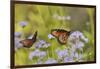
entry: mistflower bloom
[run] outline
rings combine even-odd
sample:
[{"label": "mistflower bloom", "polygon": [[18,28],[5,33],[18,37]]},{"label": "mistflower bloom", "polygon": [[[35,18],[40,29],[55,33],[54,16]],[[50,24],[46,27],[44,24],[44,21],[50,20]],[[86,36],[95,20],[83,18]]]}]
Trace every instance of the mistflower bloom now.
[{"label": "mistflower bloom", "polygon": [[76,61],[81,61],[82,59],[83,54],[82,56],[83,48],[85,46],[85,42],[86,44],[88,42],[88,38],[85,37],[82,32],[78,31],[76,31],[72,33],[71,34],[68,39],[69,44],[68,42],[69,46],[70,44],[69,54],[70,52],[70,57],[75,58]]},{"label": "mistflower bloom", "polygon": [[79,41],[76,47],[78,49],[80,49],[84,47],[84,43],[80,41],[80,43]]},{"label": "mistflower bloom", "polygon": [[16,37],[15,38],[14,43],[15,47],[15,51],[19,48],[23,47],[23,46],[20,42],[21,39]]},{"label": "mistflower bloom", "polygon": [[15,37],[20,37],[21,36],[21,32],[15,32],[14,36],[15,34]]},{"label": "mistflower bloom", "polygon": [[78,53],[76,52],[74,56],[76,58],[78,58]]},{"label": "mistflower bloom", "polygon": [[47,43],[43,40],[38,41],[42,44],[43,44]]},{"label": "mistflower bloom", "polygon": [[52,58],[50,58],[44,63],[47,64],[58,63],[58,61]]},{"label": "mistflower bloom", "polygon": [[81,36],[81,39],[85,41],[87,44],[88,42],[88,38],[85,38],[85,36]]},{"label": "mistflower bloom", "polygon": [[[73,59],[73,62],[75,58],[76,61],[81,61],[83,57],[82,53],[78,53],[77,51],[73,52],[70,52],[70,54],[69,58]],[[67,60],[67,59],[66,58],[66,60]]]},{"label": "mistflower bloom", "polygon": [[37,48],[48,48],[50,45],[51,44],[43,40],[39,40],[35,45],[34,47]]},{"label": "mistflower bloom", "polygon": [[69,40],[75,43],[75,42],[80,41],[80,39],[84,40],[84,41],[88,42],[88,38],[84,38],[86,37],[83,35],[84,34],[79,31],[77,31],[73,32],[69,37]]},{"label": "mistflower bloom", "polygon": [[83,60],[81,59],[83,58],[82,54],[80,54],[76,52],[74,57],[75,57],[77,61]]},{"label": "mistflower bloom", "polygon": [[50,39],[55,38],[53,35],[49,34],[48,37]]},{"label": "mistflower bloom", "polygon": [[37,64],[43,64],[43,62],[42,61],[38,61]]},{"label": "mistflower bloom", "polygon": [[73,57],[65,57],[63,61],[63,62],[67,63],[65,62],[73,62],[73,60],[74,62]]},{"label": "mistflower bloom", "polygon": [[32,58],[37,57],[41,59],[46,56],[46,52],[45,51],[41,51],[38,49],[36,49],[36,50],[30,53],[29,55],[29,59],[32,60]]},{"label": "mistflower bloom", "polygon": [[67,55],[68,57],[68,50],[66,49],[64,50],[56,50],[57,56],[58,54],[58,59],[62,59],[66,57]]},{"label": "mistflower bloom", "polygon": [[47,43],[43,45],[42,48],[47,48],[52,44],[49,43]]},{"label": "mistflower bloom", "polygon": [[[86,41],[86,44],[88,42],[88,38],[84,38],[86,37],[83,35],[84,34],[78,31],[76,31],[74,32],[70,35],[68,41],[69,39],[69,44],[73,47],[75,48],[73,49],[78,48],[76,49],[81,49],[86,45],[84,45]],[[84,40],[85,42],[83,42]],[[83,40],[83,41],[82,42],[82,40]]]},{"label": "mistflower bloom", "polygon": [[24,27],[28,25],[28,22],[24,21],[21,21],[20,24],[20,26],[24,28]]}]

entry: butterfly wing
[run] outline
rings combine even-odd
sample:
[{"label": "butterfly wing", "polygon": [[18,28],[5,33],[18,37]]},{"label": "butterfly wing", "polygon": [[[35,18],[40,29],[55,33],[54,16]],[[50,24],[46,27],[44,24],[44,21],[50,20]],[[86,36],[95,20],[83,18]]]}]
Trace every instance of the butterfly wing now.
[{"label": "butterfly wing", "polygon": [[30,48],[33,44],[34,43],[36,42],[37,35],[37,31],[36,31],[33,37],[31,38],[33,39],[26,39],[19,42],[22,43],[24,47]]},{"label": "butterfly wing", "polygon": [[35,42],[37,38],[37,30],[34,34],[34,36],[32,38],[33,42]]},{"label": "butterfly wing", "polygon": [[58,37],[60,35],[60,31],[59,33],[56,29],[54,30],[52,30],[51,33],[53,36]]},{"label": "butterfly wing", "polygon": [[19,42],[22,43],[24,47],[30,48],[31,47],[33,43],[31,39],[26,39]]},{"label": "butterfly wing", "polygon": [[68,43],[67,42],[68,36],[67,37],[66,33],[62,33],[58,38],[59,43],[64,44]]},{"label": "butterfly wing", "polygon": [[52,31],[51,29],[51,34],[57,38],[59,43],[64,44],[68,43],[67,42],[68,36],[70,35],[70,31],[68,31],[61,29],[53,29]]}]

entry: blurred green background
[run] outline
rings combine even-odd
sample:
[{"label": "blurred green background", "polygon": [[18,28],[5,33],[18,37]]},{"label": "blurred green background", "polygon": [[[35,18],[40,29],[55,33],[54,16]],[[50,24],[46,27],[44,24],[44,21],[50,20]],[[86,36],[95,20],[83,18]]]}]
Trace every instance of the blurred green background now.
[{"label": "blurred green background", "polygon": [[[94,59],[94,53],[95,55],[94,50],[95,45],[94,42],[94,23],[95,25],[94,20],[94,8],[74,7],[60,6],[56,6],[40,5],[24,4],[16,4],[15,7],[15,32],[21,32],[22,34],[22,39],[24,39],[31,35],[32,33],[33,35],[35,31],[38,31],[38,38],[42,39],[48,42],[53,41],[51,42],[52,46],[49,48],[48,49],[48,53],[47,57],[57,58],[56,53],[54,53],[55,49],[59,47],[60,48],[66,47],[66,45],[64,46],[60,46],[62,45],[58,43],[57,40],[49,40],[47,35],[51,33],[51,29],[63,29],[72,31],[76,31],[77,30],[82,32],[89,40],[89,41],[84,48],[85,51],[84,52],[85,61],[93,61]],[[20,49],[15,52],[15,64],[18,65],[23,65],[34,64],[36,61],[36,59],[32,61],[30,61],[28,55],[29,57],[29,52],[35,49],[31,48],[29,49],[23,48]],[[23,29],[20,25],[20,21],[21,23],[22,21],[26,21],[28,23],[26,27],[24,28]]]}]

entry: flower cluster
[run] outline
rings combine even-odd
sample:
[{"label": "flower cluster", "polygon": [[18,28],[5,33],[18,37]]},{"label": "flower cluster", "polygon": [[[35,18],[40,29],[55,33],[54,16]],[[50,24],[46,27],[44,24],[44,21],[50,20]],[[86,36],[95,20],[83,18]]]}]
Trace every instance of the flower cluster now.
[{"label": "flower cluster", "polygon": [[[83,61],[83,57],[84,59],[83,54],[83,47],[86,45],[84,44],[88,42],[88,38],[85,37],[82,32],[78,31],[75,31],[71,33],[68,39],[68,44],[67,42],[68,47],[66,47],[62,49],[63,48],[58,48],[54,49],[54,51],[57,55],[57,58],[56,59],[51,56],[49,56],[47,60],[44,60],[44,57],[45,59],[49,51],[50,52],[50,50],[48,51],[46,51],[47,50],[50,48],[47,48],[51,46],[51,44],[50,43],[45,41],[46,40],[39,40],[35,43],[33,47],[34,49],[34,51],[30,52],[29,53],[29,59],[32,60],[33,60],[34,57],[34,61],[36,58],[37,60],[36,64],[45,64],[60,63],[74,62],[79,61],[77,62]],[[17,50],[17,49],[22,47],[22,44],[20,43],[21,37],[20,39],[21,33],[19,32],[15,32],[15,50]],[[53,37],[50,33],[48,36],[49,39],[56,38],[54,37]],[[33,36],[29,36],[28,39],[31,39],[32,37]],[[45,49],[47,49],[45,51],[44,50]]]},{"label": "flower cluster", "polygon": [[63,50],[58,50],[57,48],[56,52],[58,56],[58,59],[62,59],[66,57],[67,55],[68,57],[68,50],[67,49]]},{"label": "flower cluster", "polygon": [[53,58],[49,58],[45,63],[46,64],[58,63],[58,61]]},{"label": "flower cluster", "polygon": [[24,27],[28,25],[28,22],[24,21],[22,21],[18,24],[20,24],[20,26],[24,28]]},{"label": "flower cluster", "polygon": [[51,44],[43,40],[39,40],[35,45],[34,47],[37,48],[48,48],[50,45]]},{"label": "flower cluster", "polygon": [[40,59],[42,59],[46,56],[46,52],[44,51],[40,51],[39,49],[35,49],[37,50],[31,52],[29,55],[29,59],[32,60],[32,58],[37,57]]},{"label": "flower cluster", "polygon": [[15,47],[15,51],[19,48],[21,48],[23,46],[20,42],[21,38],[20,40],[21,33],[19,32],[15,32],[15,41],[14,39]]},{"label": "flower cluster", "polygon": [[[79,31],[76,31],[74,32],[70,35],[68,41],[69,39],[70,51],[70,57],[71,57],[78,61],[81,61],[83,57],[82,55],[83,47],[86,45],[84,44],[88,42],[88,38],[87,38],[83,35],[84,34]],[[78,52],[79,49],[80,52]]]},{"label": "flower cluster", "polygon": [[[88,38],[84,38],[86,37],[83,35],[84,34],[79,31],[76,31],[72,33],[69,37],[69,43],[72,48],[73,52],[76,48],[77,49],[83,50],[82,49],[85,45],[84,44],[88,42]],[[84,41],[84,42],[83,43],[83,41]]]},{"label": "flower cluster", "polygon": [[52,35],[50,34],[49,33],[48,38],[51,39],[56,38]]},{"label": "flower cluster", "polygon": [[74,61],[72,57],[71,58],[68,51],[70,51],[68,49],[60,50],[57,49],[56,52],[58,56],[58,59],[56,59],[60,62],[65,62],[63,63],[68,62],[73,62]]}]

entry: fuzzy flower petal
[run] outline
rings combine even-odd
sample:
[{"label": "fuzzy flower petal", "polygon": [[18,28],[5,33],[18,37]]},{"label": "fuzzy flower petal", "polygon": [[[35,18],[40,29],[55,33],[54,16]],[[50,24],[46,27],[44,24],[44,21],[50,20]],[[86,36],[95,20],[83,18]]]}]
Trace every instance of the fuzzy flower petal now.
[{"label": "fuzzy flower petal", "polygon": [[35,45],[34,47],[37,48],[48,48],[50,45],[51,44],[43,40],[39,40]]},{"label": "fuzzy flower petal", "polygon": [[21,27],[24,27],[28,25],[28,22],[24,21],[21,21],[20,24]]},{"label": "fuzzy flower petal", "polygon": [[55,38],[53,35],[49,34],[48,37],[50,39]]},{"label": "fuzzy flower petal", "polygon": [[64,60],[64,62],[73,62],[74,61],[72,57],[65,57]]},{"label": "fuzzy flower petal", "polygon": [[15,32],[15,37],[20,37],[21,36],[21,32]]},{"label": "fuzzy flower petal", "polygon": [[41,51],[38,49],[36,49],[36,50],[30,53],[29,55],[29,59],[32,60],[32,58],[37,57],[41,59],[42,59],[46,56],[46,52],[45,51]]},{"label": "fuzzy flower petal", "polygon": [[20,38],[15,37],[15,43],[14,41],[15,46],[15,50],[18,50],[16,49],[20,48],[24,46],[20,43]]},{"label": "fuzzy flower petal", "polygon": [[58,59],[62,59],[68,55],[68,50],[64,49],[66,50],[60,50],[56,51],[58,56]]},{"label": "fuzzy flower petal", "polygon": [[54,58],[50,58],[44,63],[48,64],[57,63],[57,60],[53,59]]}]

